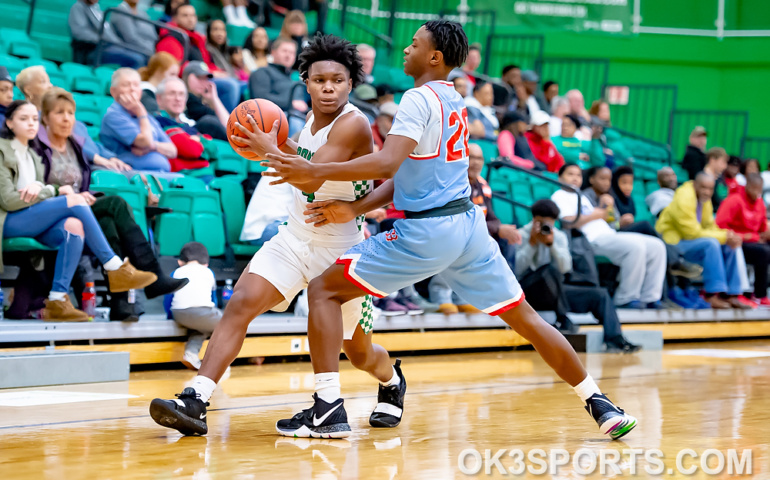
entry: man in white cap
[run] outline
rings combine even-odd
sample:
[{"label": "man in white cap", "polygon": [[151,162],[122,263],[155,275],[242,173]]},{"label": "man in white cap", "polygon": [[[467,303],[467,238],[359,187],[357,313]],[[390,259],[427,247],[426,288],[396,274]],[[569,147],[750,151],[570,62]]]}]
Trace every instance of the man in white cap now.
[{"label": "man in white cap", "polygon": [[560,167],[564,164],[564,158],[558,151],[549,136],[549,128],[550,116],[545,112],[541,110],[534,113],[531,117],[531,130],[525,133],[530,148],[536,159],[540,161],[546,165],[548,171],[553,172],[558,172]]}]

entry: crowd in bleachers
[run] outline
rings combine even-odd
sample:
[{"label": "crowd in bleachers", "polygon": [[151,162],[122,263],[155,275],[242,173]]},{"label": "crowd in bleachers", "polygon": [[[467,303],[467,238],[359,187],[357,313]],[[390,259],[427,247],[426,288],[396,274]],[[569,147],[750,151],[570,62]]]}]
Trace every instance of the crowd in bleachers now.
[{"label": "crowd in bleachers", "polygon": [[[188,240],[200,241],[214,258],[231,252],[246,258],[273,236],[286,217],[290,198],[287,187],[258,182],[260,165],[237,156],[227,142],[226,126],[230,113],[242,99],[261,98],[274,102],[288,115],[290,136],[302,129],[310,104],[298,74],[298,53],[308,44],[310,31],[305,14],[290,0],[274,2],[273,8],[286,16],[281,27],[255,24],[254,19],[270,20],[274,15],[251,16],[243,0],[223,0],[222,16],[201,24],[195,6],[186,0],[166,0],[162,16],[149,14],[136,0],[125,0],[104,24],[103,47],[98,46],[104,13],[96,0],[78,0],[70,7],[68,21],[74,63],[4,55],[0,72],[0,113],[8,130],[25,115],[29,148],[21,149],[10,130],[0,148],[7,171],[13,173],[19,155],[34,160],[24,178],[8,177],[0,210],[7,215],[3,239],[19,236],[7,223],[23,207],[57,200],[62,211],[89,205],[99,225],[79,217],[85,233],[63,220],[37,232],[22,231],[46,247],[59,249],[46,302],[61,300],[61,292],[70,289],[82,246],[67,246],[79,235],[109,272],[124,267],[111,260],[116,254],[157,277],[147,290],[148,298],[176,290],[184,283],[166,276],[159,267],[153,238],[161,255],[177,255]],[[754,308],[767,305],[767,270],[770,263],[762,176],[756,160],[729,157],[719,146],[707,150],[707,131],[695,126],[683,160],[670,166],[667,149],[612,128],[610,104],[599,98],[588,106],[580,90],[560,91],[559,79],[541,79],[536,72],[508,64],[495,80],[476,72],[485,54],[478,45],[472,45],[465,65],[453,71],[449,79],[466,102],[471,140],[469,178],[475,203],[485,210],[489,229],[525,288],[534,306],[557,311],[557,327],[566,333],[575,331],[566,312],[591,312],[604,324],[606,345],[621,352],[637,349],[623,338],[615,309],[710,308]],[[411,81],[401,72],[378,64],[374,47],[358,45],[366,79],[349,97],[370,119],[375,148],[381,148],[398,110],[398,100]],[[476,312],[437,278],[378,301],[384,315],[415,313],[430,308],[445,313]],[[391,206],[367,214],[367,235],[388,230],[403,214]],[[120,291],[111,296],[112,320],[135,319],[138,314]],[[65,304],[55,312],[43,304],[44,317],[83,320],[83,312]],[[501,191],[533,208],[528,212],[494,201],[493,191]],[[318,32],[325,29],[326,1],[310,2]],[[38,297],[11,310],[24,319],[42,307]],[[485,179],[488,162],[497,159],[522,170],[496,169],[489,184]],[[147,206],[175,208],[173,213],[145,212]],[[248,29],[242,38],[230,39],[233,26]],[[222,224],[222,232],[201,227],[205,221]],[[91,189],[120,195],[95,198]],[[164,23],[162,27],[143,21],[152,18]],[[22,269],[21,279],[36,278]],[[746,265],[752,266],[753,289]]]}]

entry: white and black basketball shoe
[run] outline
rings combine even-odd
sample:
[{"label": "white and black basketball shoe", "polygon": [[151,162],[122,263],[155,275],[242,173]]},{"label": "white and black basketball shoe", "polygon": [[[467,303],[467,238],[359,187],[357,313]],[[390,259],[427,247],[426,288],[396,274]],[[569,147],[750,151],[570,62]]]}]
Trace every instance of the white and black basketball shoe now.
[{"label": "white and black basketball shoe", "polygon": [[332,403],[327,403],[315,394],[313,396],[314,402],[313,406],[295,415],[290,419],[279,420],[276,425],[276,429],[279,434],[290,437],[307,438],[346,438],[352,433],[348,422],[343,399],[338,399]]},{"label": "white and black basketball shoe", "polygon": [[624,410],[616,406],[603,394],[595,394],[586,400],[586,404],[585,408],[597,423],[602,434],[609,435],[613,440],[621,438],[631,431],[637,424],[637,420],[632,416],[625,413]]},{"label": "white and black basketball shoe", "polygon": [[176,395],[177,400],[165,400],[157,398],[152,401],[150,407],[150,414],[154,421],[160,425],[168,428],[175,429],[184,435],[205,435],[208,431],[206,418],[208,402],[204,402],[200,400],[200,396],[193,388],[187,387],[182,393]]},{"label": "white and black basketball shoe", "polygon": [[405,378],[400,368],[401,360],[397,359],[394,366],[396,373],[400,379],[399,385],[385,387],[380,383],[378,394],[378,403],[370,417],[369,422],[372,427],[383,428],[392,428],[399,425],[403,414],[404,403],[404,399],[407,387]]}]

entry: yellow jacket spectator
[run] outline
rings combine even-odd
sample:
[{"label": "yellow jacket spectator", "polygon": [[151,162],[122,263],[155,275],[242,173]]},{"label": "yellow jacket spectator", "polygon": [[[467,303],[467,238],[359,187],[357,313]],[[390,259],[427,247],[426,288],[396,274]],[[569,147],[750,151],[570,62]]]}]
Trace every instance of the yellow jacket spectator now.
[{"label": "yellow jacket spectator", "polygon": [[681,240],[692,240],[700,238],[715,238],[721,244],[726,244],[728,231],[718,227],[715,223],[712,204],[710,200],[699,202],[695,187],[694,181],[688,181],[678,188],[671,203],[661,213],[656,225],[656,229],[662,236],[665,243],[677,245]]}]

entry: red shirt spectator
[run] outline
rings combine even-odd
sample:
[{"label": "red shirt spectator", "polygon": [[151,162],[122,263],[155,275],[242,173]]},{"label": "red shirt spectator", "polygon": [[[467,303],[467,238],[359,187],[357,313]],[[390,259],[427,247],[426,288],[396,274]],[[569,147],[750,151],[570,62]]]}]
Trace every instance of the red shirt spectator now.
[{"label": "red shirt spectator", "polygon": [[758,198],[752,201],[744,189],[741,189],[730,195],[721,203],[716,216],[716,223],[720,228],[732,230],[743,237],[744,242],[759,242],[761,233],[767,230],[766,208],[762,199]]},{"label": "red shirt spectator", "polygon": [[182,69],[187,62],[195,60],[205,62],[211,72],[215,72],[219,70],[213,62],[209,53],[206,47],[206,37],[194,31],[195,26],[197,22],[197,17],[194,6],[188,4],[178,7],[169,25],[183,30],[187,34],[190,44],[190,48],[185,59],[183,45],[179,38],[166,29],[161,29],[159,39],[156,48],[156,52],[166,52],[174,56],[180,62]]},{"label": "red shirt spectator", "polygon": [[545,164],[549,172],[558,172],[560,168],[565,162],[563,157],[558,151],[553,143],[546,137],[542,137],[533,131],[529,131],[525,133],[525,135],[528,141],[530,148],[537,159]]}]

